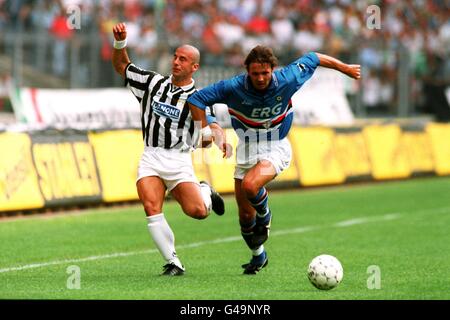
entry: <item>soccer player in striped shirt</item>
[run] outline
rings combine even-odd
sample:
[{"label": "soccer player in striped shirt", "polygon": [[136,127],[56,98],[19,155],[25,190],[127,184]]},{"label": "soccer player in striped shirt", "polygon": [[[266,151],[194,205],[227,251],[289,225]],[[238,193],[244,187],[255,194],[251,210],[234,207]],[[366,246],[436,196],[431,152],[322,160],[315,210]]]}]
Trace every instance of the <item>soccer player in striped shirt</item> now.
[{"label": "soccer player in striped shirt", "polygon": [[[185,269],[175,251],[175,240],[174,235],[162,211],[166,190],[179,202],[184,213],[196,219],[203,219],[207,217],[211,209],[219,215],[224,214],[224,202],[218,193],[206,182],[198,182],[193,170],[191,152],[197,146],[199,133],[194,124],[186,101],[196,90],[192,76],[199,69],[200,52],[193,46],[183,45],[176,49],[172,62],[172,75],[164,76],[152,71],[143,70],[131,63],[126,51],[126,27],[124,23],[119,23],[113,27],[114,41],[114,48],[112,56],[112,63],[115,70],[124,78],[127,85],[140,103],[141,111],[141,124],[145,148],[138,166],[137,191],[146,212],[149,232],[156,246],[166,261],[162,274],[171,276],[184,274]],[[212,135],[210,127],[205,127],[200,133],[207,137]],[[210,122],[215,120],[210,117]]]},{"label": "soccer player in striped shirt", "polygon": [[[242,236],[253,254],[250,262],[243,265],[244,274],[254,274],[267,265],[268,259],[263,244],[268,238],[272,215],[268,202],[268,193],[265,186],[291,164],[291,147],[287,137],[293,118],[291,98],[312,75],[319,65],[337,70],[355,79],[360,79],[360,66],[347,64],[327,55],[311,52],[301,57],[282,69],[274,70],[278,62],[271,48],[259,45],[251,50],[245,61],[247,73],[211,85],[198,91],[188,99],[193,119],[202,121],[202,126],[207,126],[204,109],[216,103],[223,103],[227,105],[233,127],[239,138],[236,152],[237,162],[234,176],[235,180],[235,195],[239,209],[239,219]],[[222,148],[226,147],[226,141],[222,139],[223,143]]]}]

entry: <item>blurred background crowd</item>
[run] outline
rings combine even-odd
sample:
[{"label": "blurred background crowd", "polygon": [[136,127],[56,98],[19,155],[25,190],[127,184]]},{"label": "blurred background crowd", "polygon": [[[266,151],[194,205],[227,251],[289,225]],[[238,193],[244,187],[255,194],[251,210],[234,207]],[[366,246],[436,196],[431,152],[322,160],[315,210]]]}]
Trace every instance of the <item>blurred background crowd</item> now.
[{"label": "blurred background crowd", "polygon": [[[0,0],[0,80],[0,85],[9,79],[19,85],[33,85],[32,80],[34,72],[44,72],[46,79],[56,79],[53,83],[70,87],[100,87],[119,86],[121,82],[113,72],[110,60],[112,48],[112,25],[123,20],[127,24],[129,53],[133,61],[142,67],[169,74],[172,50],[182,43],[197,45],[202,55],[201,67],[241,71],[244,58],[250,49],[258,44],[271,45],[283,66],[308,51],[322,52],[352,63],[360,63],[363,67],[363,79],[358,112],[362,115],[377,113],[398,115],[398,105],[408,103],[408,115],[416,113],[432,113],[445,122],[446,114],[437,115],[440,109],[432,103],[449,103],[445,99],[445,89],[449,86],[450,62],[450,4],[448,0],[358,0],[123,0]],[[373,28],[374,11],[366,11],[371,4],[380,7],[380,28]],[[2,69],[2,57],[9,57],[13,68],[9,73]],[[80,12],[78,28],[69,27],[67,19],[77,20],[76,9]],[[42,86],[52,86],[50,81]]]}]

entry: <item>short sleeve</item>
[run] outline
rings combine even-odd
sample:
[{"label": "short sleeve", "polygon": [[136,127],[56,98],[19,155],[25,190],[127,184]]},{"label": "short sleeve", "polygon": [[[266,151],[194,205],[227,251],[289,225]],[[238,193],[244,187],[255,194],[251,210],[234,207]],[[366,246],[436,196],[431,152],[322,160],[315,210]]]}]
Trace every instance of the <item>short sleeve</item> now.
[{"label": "short sleeve", "polygon": [[154,72],[145,70],[138,67],[131,63],[125,68],[125,84],[132,92],[140,103],[145,93],[149,88],[150,80],[157,74]]},{"label": "short sleeve", "polygon": [[208,106],[205,110],[207,122],[209,126],[209,124],[217,122],[216,115],[215,117],[213,106]]},{"label": "short sleeve", "polygon": [[189,103],[203,110],[212,105],[216,103],[221,103],[225,101],[226,97],[226,89],[225,91],[226,84],[225,79],[216,83],[206,87],[198,91],[192,95],[188,99],[188,103]]},{"label": "short sleeve", "polygon": [[307,80],[311,78],[317,67],[321,63],[316,53],[310,52],[303,56],[293,62],[289,65],[287,67],[283,68],[283,72],[285,76],[293,81],[296,81],[298,87],[302,86]]}]

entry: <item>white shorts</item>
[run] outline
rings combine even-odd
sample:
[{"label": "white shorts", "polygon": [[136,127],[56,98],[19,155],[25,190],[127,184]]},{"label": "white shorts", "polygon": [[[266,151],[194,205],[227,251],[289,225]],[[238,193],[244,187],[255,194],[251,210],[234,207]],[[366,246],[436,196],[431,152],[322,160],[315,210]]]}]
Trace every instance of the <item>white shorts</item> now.
[{"label": "white shorts", "polygon": [[175,188],[180,182],[191,182],[199,184],[194,172],[192,163],[191,152],[182,152],[178,150],[155,147],[145,147],[139,163],[137,181],[143,177],[154,176],[160,177],[163,181],[169,192]]},{"label": "white shorts", "polygon": [[281,140],[267,141],[263,141],[258,143],[254,142],[245,143],[239,140],[236,150],[236,158],[237,162],[234,175],[234,178],[242,180],[247,172],[261,160],[267,160],[273,165],[276,171],[276,176],[289,167],[292,156],[291,146],[289,140],[286,138]]}]

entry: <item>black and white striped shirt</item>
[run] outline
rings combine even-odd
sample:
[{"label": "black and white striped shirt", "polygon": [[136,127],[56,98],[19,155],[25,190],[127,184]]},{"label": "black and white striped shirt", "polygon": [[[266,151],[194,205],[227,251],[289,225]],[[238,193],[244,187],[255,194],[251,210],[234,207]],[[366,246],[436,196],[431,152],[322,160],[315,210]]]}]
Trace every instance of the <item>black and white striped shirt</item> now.
[{"label": "black and white striped shirt", "polygon": [[184,151],[190,150],[198,143],[198,133],[194,138],[194,124],[186,101],[196,90],[194,81],[190,84],[182,87],[178,87],[172,84],[172,76],[163,76],[155,72],[144,70],[131,63],[126,68],[125,82],[140,103],[141,109],[141,124],[143,137],[145,146],[158,147],[169,149],[178,149]]}]

